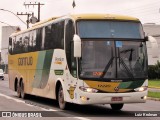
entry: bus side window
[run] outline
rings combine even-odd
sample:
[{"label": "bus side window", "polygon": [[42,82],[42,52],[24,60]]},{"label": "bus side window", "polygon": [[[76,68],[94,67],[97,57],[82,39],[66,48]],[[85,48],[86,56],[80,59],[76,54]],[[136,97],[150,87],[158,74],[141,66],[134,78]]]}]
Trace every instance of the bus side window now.
[{"label": "bus side window", "polygon": [[73,37],[75,33],[74,28],[74,24],[72,20],[66,20],[66,24],[65,35],[65,42],[66,56],[69,69],[71,74],[75,77],[76,77],[76,71],[77,67],[76,64],[76,60],[73,55]]},{"label": "bus side window", "polygon": [[29,47],[28,48],[29,52],[32,52],[36,50],[34,49],[36,45],[36,31],[34,30],[30,32],[29,35]]},{"label": "bus side window", "polygon": [[23,44],[24,48],[23,46],[23,52],[28,52],[29,42],[29,33],[27,33],[23,35]]},{"label": "bus side window", "polygon": [[35,43],[36,41],[34,48],[35,46],[34,50],[36,51],[40,51],[41,50],[42,42],[42,28],[40,28],[36,30],[36,40]]},{"label": "bus side window", "polygon": [[52,40],[54,40],[50,43],[51,47],[51,48],[56,49],[54,48],[64,49],[64,21],[62,21],[58,23],[53,23],[52,26],[51,30],[52,28]]},{"label": "bus side window", "polygon": [[12,38],[10,36],[9,41],[9,45],[8,49],[10,54],[12,54]]},{"label": "bus side window", "polygon": [[52,46],[53,42],[52,35],[51,25],[47,26],[45,28],[45,36],[44,49],[46,50],[51,49],[53,45]]},{"label": "bus side window", "polygon": [[16,37],[13,37],[12,40],[12,54],[16,54],[16,47],[15,49],[16,43]]},{"label": "bus side window", "polygon": [[22,40],[22,36],[20,34],[18,37],[17,35],[14,43],[14,54],[18,54],[22,52],[23,47]]}]

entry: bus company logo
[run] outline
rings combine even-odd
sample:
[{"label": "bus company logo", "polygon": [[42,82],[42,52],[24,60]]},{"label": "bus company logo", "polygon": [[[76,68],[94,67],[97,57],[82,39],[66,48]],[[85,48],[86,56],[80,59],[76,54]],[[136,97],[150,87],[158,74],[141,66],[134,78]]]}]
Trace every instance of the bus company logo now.
[{"label": "bus company logo", "polygon": [[99,84],[98,87],[103,88],[107,87],[111,87],[111,85],[105,84],[107,85]]},{"label": "bus company logo", "polygon": [[120,90],[118,89],[120,88],[116,87],[113,89],[117,92]]},{"label": "bus company logo", "polygon": [[55,62],[53,63],[61,65],[64,60],[64,58],[59,57],[61,58],[55,57]]},{"label": "bus company logo", "polygon": [[33,64],[33,58],[31,57],[21,57],[23,58],[18,58],[18,65],[21,66],[29,66]]}]

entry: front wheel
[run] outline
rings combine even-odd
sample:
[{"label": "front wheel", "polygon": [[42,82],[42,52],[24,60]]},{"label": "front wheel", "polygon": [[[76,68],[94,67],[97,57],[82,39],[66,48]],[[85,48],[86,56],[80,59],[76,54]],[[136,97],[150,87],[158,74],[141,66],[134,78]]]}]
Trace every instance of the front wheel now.
[{"label": "front wheel", "polygon": [[62,109],[62,110],[66,109],[67,104],[64,99],[64,95],[62,86],[59,87],[58,96],[58,101],[60,109]]},{"label": "front wheel", "polygon": [[124,104],[110,104],[111,108],[114,110],[121,110],[122,109]]}]

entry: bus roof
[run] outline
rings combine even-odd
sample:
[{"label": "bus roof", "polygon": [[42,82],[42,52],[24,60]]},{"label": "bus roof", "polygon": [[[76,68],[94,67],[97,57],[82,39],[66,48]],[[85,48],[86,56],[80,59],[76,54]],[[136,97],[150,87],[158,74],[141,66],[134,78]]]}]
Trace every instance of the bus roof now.
[{"label": "bus roof", "polygon": [[50,23],[54,21],[59,19],[59,20],[67,18],[70,18],[74,20],[74,21],[79,20],[85,19],[88,20],[86,19],[90,20],[94,19],[99,20],[97,19],[106,20],[115,20],[130,21],[137,21],[137,22],[140,20],[134,17],[120,15],[110,14],[72,14],[70,15],[57,17],[53,17],[49,19],[42,21],[39,22],[34,24],[31,28],[21,31],[16,32],[11,35],[11,36],[15,36],[20,34],[22,33],[26,33],[24,32],[30,31],[43,26],[43,25],[47,25],[45,24]]},{"label": "bus roof", "polygon": [[75,20],[82,19],[104,19],[108,20],[106,19],[113,20],[121,20],[134,21],[138,21],[140,20],[134,17],[120,15],[110,14],[74,14],[76,15],[71,15]]}]

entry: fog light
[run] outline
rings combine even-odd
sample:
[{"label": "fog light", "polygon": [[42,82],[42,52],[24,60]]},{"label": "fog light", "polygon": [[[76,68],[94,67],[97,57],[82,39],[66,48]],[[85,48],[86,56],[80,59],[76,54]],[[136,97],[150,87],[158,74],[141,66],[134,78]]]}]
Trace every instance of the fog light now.
[{"label": "fog light", "polygon": [[147,98],[147,96],[144,96],[144,100],[148,99]]},{"label": "fog light", "polygon": [[80,96],[80,97],[82,101],[86,101],[90,99],[84,96]]},{"label": "fog light", "polygon": [[147,98],[147,96],[144,96],[140,98],[146,100]]}]

